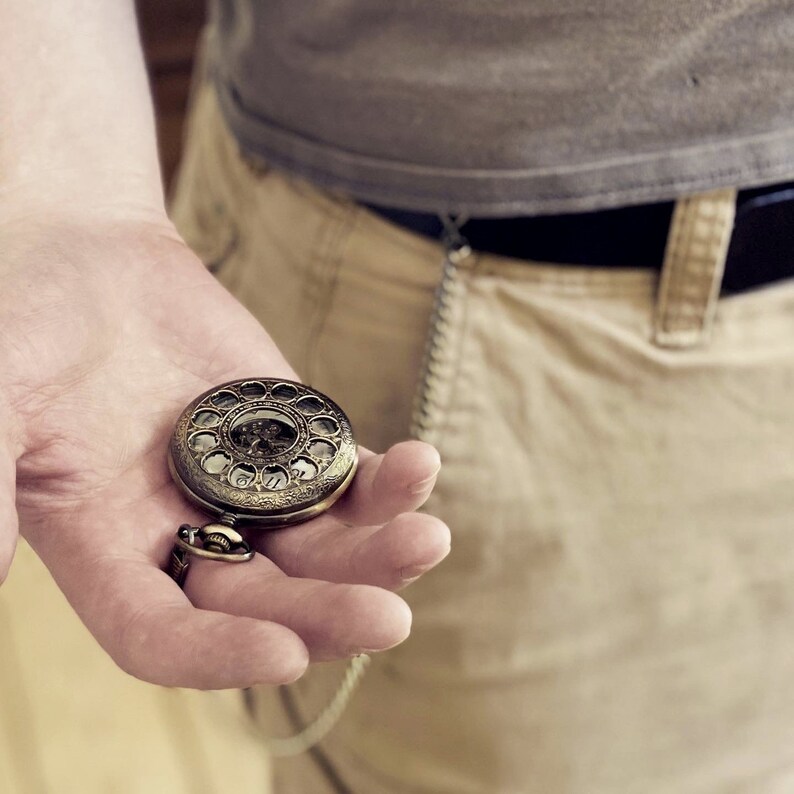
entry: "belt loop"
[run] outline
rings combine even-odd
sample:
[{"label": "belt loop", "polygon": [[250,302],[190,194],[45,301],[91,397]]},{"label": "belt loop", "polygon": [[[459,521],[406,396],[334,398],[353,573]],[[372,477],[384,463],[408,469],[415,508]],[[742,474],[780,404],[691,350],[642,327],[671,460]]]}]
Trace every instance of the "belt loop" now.
[{"label": "belt loop", "polygon": [[678,198],[672,217],[658,291],[653,333],[653,341],[661,347],[676,348],[693,347],[707,343],[714,317],[734,221],[737,190],[729,188]]}]

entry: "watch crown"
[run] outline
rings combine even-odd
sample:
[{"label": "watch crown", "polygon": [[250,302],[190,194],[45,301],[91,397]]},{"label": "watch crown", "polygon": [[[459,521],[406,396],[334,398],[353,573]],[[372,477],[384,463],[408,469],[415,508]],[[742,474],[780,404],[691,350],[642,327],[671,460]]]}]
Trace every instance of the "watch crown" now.
[{"label": "watch crown", "polygon": [[222,552],[228,552],[234,547],[239,547],[244,541],[242,535],[232,528],[220,523],[210,523],[202,527],[199,531],[199,535],[203,543],[204,548],[215,551]]}]

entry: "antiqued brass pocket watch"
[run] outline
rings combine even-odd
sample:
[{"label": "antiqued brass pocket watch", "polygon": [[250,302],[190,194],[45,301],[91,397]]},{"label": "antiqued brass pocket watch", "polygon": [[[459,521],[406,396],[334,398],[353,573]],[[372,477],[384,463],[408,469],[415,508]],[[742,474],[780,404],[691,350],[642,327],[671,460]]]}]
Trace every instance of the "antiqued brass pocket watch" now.
[{"label": "antiqued brass pocket watch", "polygon": [[169,468],[176,483],[191,502],[217,518],[215,522],[199,528],[184,525],[178,530],[169,573],[182,585],[191,554],[231,562],[248,560],[253,554],[237,528],[275,529],[310,519],[327,509],[342,495],[352,481],[357,465],[357,453],[350,422],[342,410],[327,396],[298,382],[260,378],[226,382],[200,395],[185,408],[176,423],[168,453]]}]

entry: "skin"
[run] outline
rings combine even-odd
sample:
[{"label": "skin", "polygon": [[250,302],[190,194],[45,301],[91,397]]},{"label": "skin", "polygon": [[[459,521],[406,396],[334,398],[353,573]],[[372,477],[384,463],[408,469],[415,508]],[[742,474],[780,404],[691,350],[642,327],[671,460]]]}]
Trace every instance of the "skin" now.
[{"label": "skin", "polygon": [[[147,681],[174,686],[217,688],[286,683],[300,677],[309,663],[389,648],[408,637],[411,610],[395,592],[440,561],[450,550],[449,530],[440,520],[416,512],[432,489],[440,463],[435,449],[416,440],[398,444],[382,456],[360,449],[361,468],[351,489],[328,513],[302,525],[257,536],[255,561],[238,565],[195,561],[184,592],[163,572],[177,525],[208,520],[185,502],[169,478],[165,453],[174,421],[192,397],[223,381],[255,375],[298,379],[261,326],[212,277],[176,233],[163,208],[149,103],[131,11],[127,2],[73,0],[54,5],[9,1],[0,10],[15,33],[0,68],[0,117],[12,119],[0,153],[0,507],[0,578],[8,572],[19,532],[31,544],[94,637],[124,670]],[[19,75],[29,75],[27,92],[19,90]],[[120,92],[125,100],[123,119],[117,115]]]}]

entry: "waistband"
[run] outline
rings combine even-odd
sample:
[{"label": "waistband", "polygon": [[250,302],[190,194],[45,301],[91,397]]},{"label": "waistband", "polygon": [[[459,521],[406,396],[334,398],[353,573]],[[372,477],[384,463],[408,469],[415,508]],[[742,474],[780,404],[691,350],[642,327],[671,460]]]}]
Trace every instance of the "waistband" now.
[{"label": "waistband", "polygon": [[[462,223],[462,232],[474,250],[530,261],[598,267],[639,268],[661,269],[675,202],[662,202],[584,213],[503,218],[471,218]],[[794,276],[794,181],[739,191],[737,199],[736,215],[722,283],[722,293],[735,293]],[[432,239],[440,239],[445,231],[440,217],[432,213],[412,212],[365,203],[367,208],[390,222]]]}]

